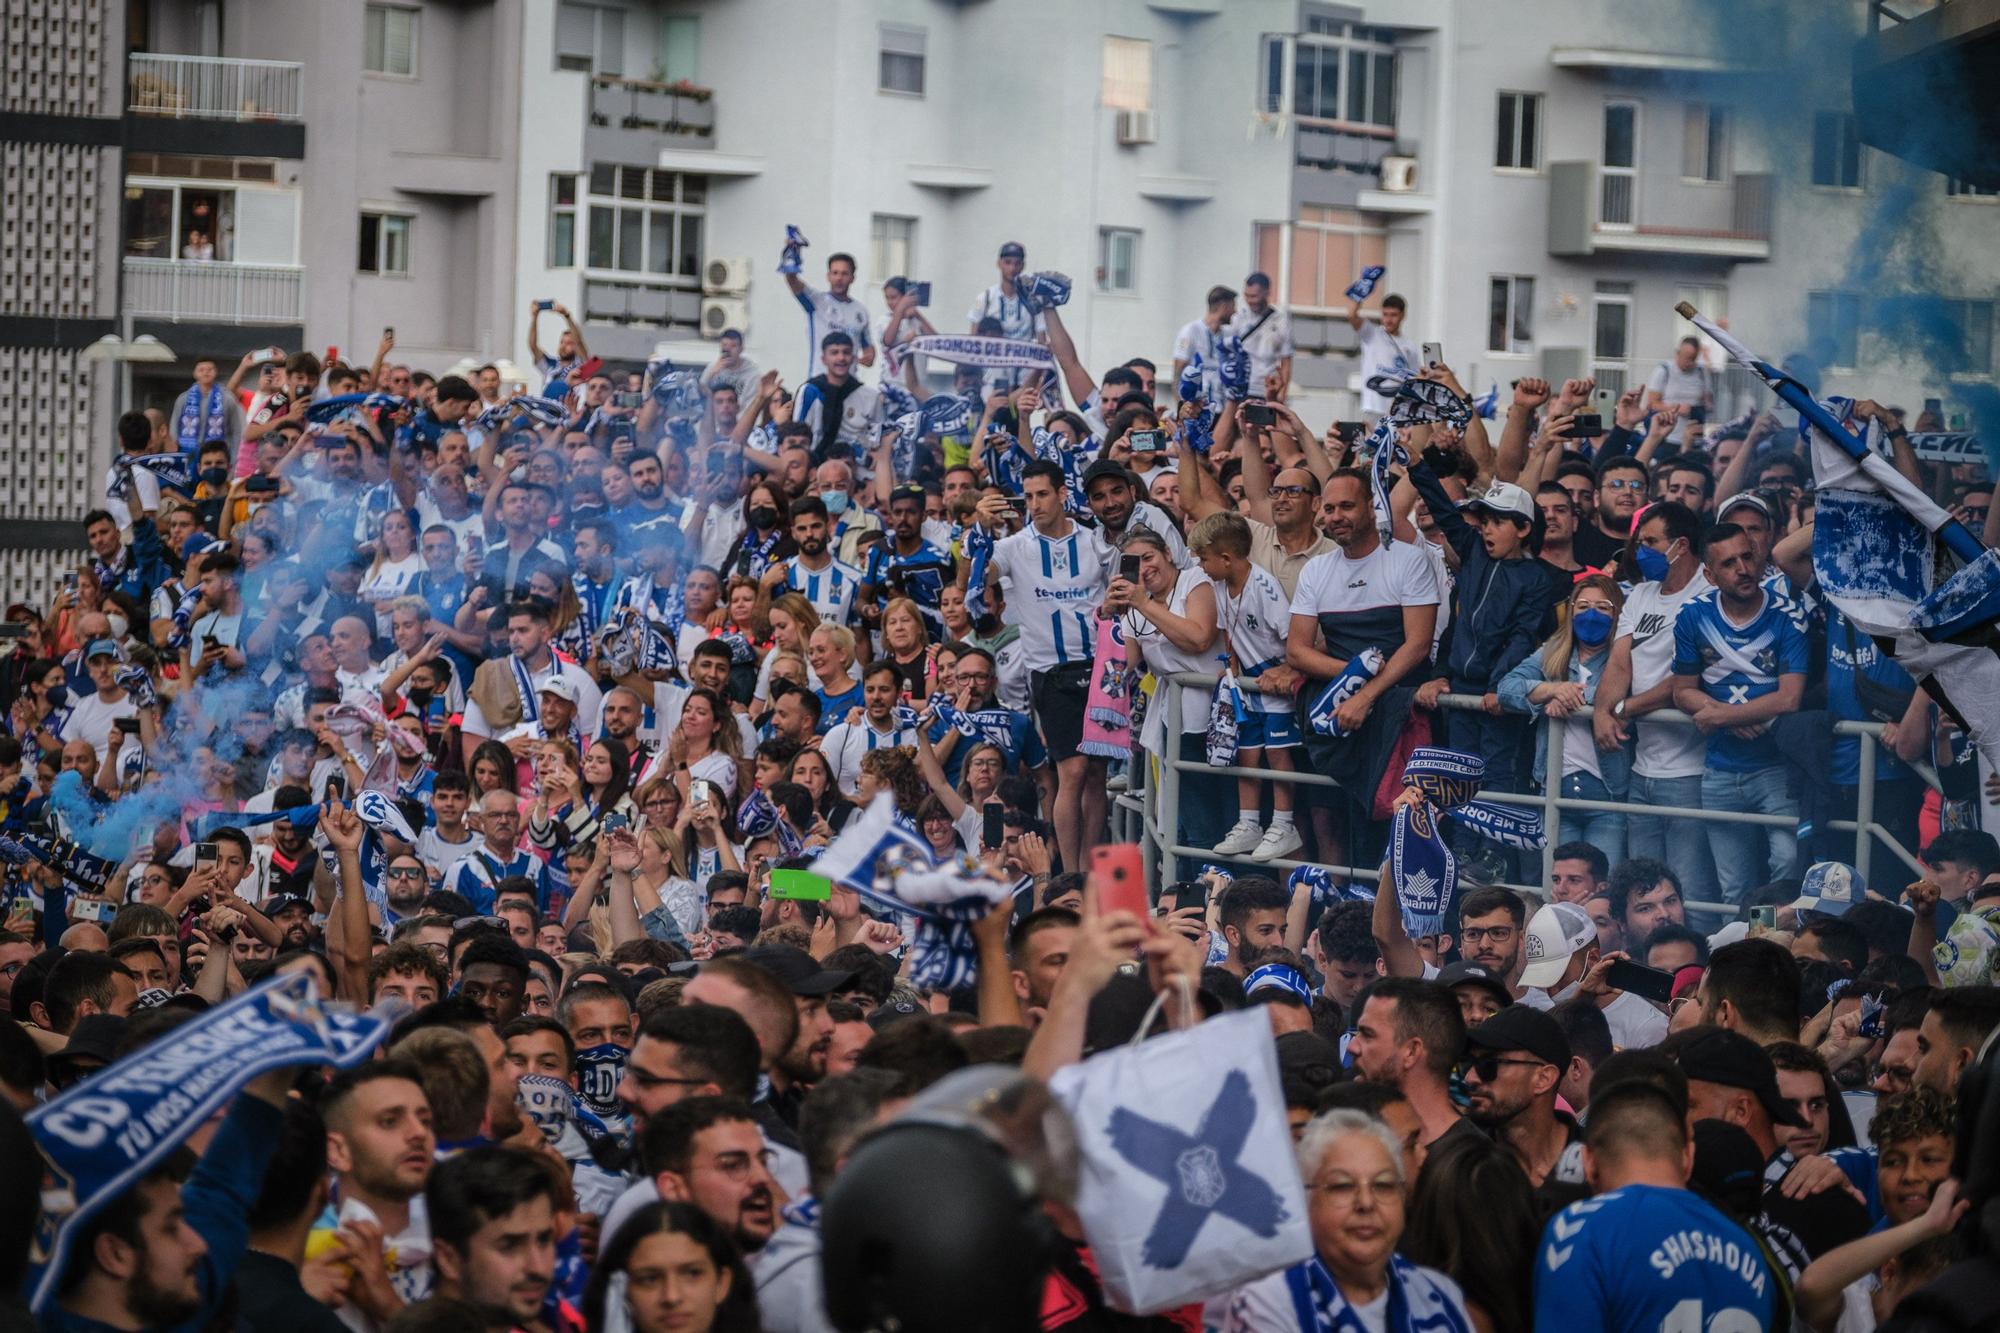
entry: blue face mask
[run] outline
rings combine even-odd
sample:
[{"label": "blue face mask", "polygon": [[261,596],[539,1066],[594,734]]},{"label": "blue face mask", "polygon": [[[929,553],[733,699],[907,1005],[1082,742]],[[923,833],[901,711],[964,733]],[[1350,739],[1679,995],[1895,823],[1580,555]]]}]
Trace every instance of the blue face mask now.
[{"label": "blue face mask", "polygon": [[1587,647],[1596,647],[1604,643],[1609,636],[1613,623],[1610,613],[1594,608],[1577,611],[1572,620],[1572,629],[1577,642]]},{"label": "blue face mask", "polygon": [[1644,544],[1633,547],[1634,562],[1643,581],[1660,581],[1666,578],[1672,563],[1666,555]]},{"label": "blue face mask", "polygon": [[829,515],[836,518],[845,512],[848,507],[849,497],[845,491],[831,491],[821,492],[820,497],[826,508]]}]

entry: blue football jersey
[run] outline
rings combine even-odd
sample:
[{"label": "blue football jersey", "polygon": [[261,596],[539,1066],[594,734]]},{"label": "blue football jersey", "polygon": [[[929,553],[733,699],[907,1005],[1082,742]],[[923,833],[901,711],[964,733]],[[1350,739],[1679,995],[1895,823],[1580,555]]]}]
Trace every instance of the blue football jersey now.
[{"label": "blue football jersey", "polygon": [[[1787,598],[1766,593],[1764,606],[1746,625],[1734,625],[1723,611],[1719,591],[1709,590],[1681,608],[1675,621],[1673,674],[1696,677],[1705,695],[1724,704],[1743,704],[1776,691],[1781,674],[1802,674],[1807,670],[1808,646],[1805,622],[1799,607]],[[1724,772],[1749,772],[1777,765],[1782,760],[1770,730],[1746,740],[1719,729],[1708,738],[1708,766]]]},{"label": "blue football jersey", "polygon": [[1637,1333],[1759,1333],[1771,1325],[1776,1287],[1759,1246],[1746,1231],[1688,1190],[1634,1185],[1578,1202],[1552,1217],[1542,1233],[1534,1270],[1535,1328],[1559,1330],[1613,1329]]}]

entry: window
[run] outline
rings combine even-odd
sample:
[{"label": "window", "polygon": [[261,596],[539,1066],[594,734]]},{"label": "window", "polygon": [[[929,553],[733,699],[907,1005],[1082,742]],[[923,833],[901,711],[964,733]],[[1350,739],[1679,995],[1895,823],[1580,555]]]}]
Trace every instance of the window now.
[{"label": "window", "polygon": [[1994,368],[1993,351],[1994,307],[1992,300],[1944,301],[1943,310],[1957,336],[1955,341],[1947,341],[1938,358],[1942,368],[1952,375],[1991,376]]},{"label": "window", "polygon": [[1857,293],[1816,291],[1808,293],[1807,332],[1809,346],[1828,348],[1831,368],[1854,368],[1859,362],[1858,347],[1861,301]]},{"label": "window", "polygon": [[1112,36],[1106,36],[1103,49],[1101,99],[1103,107],[1114,110],[1147,111],[1152,109],[1152,44],[1149,40]]},{"label": "window", "polygon": [[878,283],[891,276],[914,277],[914,238],[916,218],[877,214],[871,217],[870,234],[871,242],[869,280]]},{"label": "window", "polygon": [[1980,186],[1956,177],[1948,177],[1946,184],[1946,194],[1948,198],[1967,199],[1992,199],[2000,196],[2000,189]]},{"label": "window", "polygon": [[919,28],[884,24],[879,28],[880,38],[878,76],[878,91],[922,97],[925,91],[926,30]]},{"label": "window", "polygon": [[1725,108],[1708,103],[1690,102],[1685,107],[1682,177],[1688,180],[1719,183],[1727,179],[1728,122]]},{"label": "window", "polygon": [[383,212],[363,212],[360,216],[358,270],[367,273],[406,275],[410,272],[410,232],[412,219],[409,215]]},{"label": "window", "polygon": [[1137,255],[1140,233],[1135,229],[1101,228],[1099,234],[1098,291],[1106,293],[1129,294],[1137,292]]},{"label": "window", "polygon": [[418,14],[416,10],[393,5],[371,3],[366,5],[364,13],[364,69],[369,72],[414,78],[418,70],[416,53]]},{"label": "window", "polygon": [[700,16],[662,16],[659,29],[659,65],[663,81],[669,83],[697,81],[699,76]]},{"label": "window", "polygon": [[1530,352],[1533,339],[1532,316],[1534,281],[1532,276],[1494,276],[1490,280],[1488,351],[1502,354],[1526,354]]},{"label": "window", "polygon": [[[1257,224],[1254,231],[1255,268],[1272,276],[1278,289],[1272,299],[1295,310],[1345,312],[1350,303],[1344,292],[1364,266],[1386,264],[1386,234],[1381,227],[1368,224],[1358,212],[1319,206],[1304,206],[1298,222]],[[1291,238],[1289,268],[1284,261],[1283,238],[1288,227]]]},{"label": "window", "polygon": [[569,268],[575,265],[578,178],[575,174],[563,173],[550,176],[550,198],[551,216],[549,234],[549,267],[554,268]]},{"label": "window", "polygon": [[556,67],[561,70],[616,76],[624,74],[624,10],[560,0],[557,11]]},{"label": "window", "polygon": [[700,277],[707,177],[647,168],[598,164],[592,167],[583,204],[587,211],[586,266],[594,270],[650,275],[663,280],[661,285],[691,284]]},{"label": "window", "polygon": [[[1396,52],[1391,34],[1356,26],[1339,33],[1312,32],[1293,38],[1291,110],[1297,116],[1392,130],[1395,125]],[[1267,57],[1266,105],[1279,110],[1283,105],[1281,91],[1268,87],[1269,79],[1283,76],[1283,60]]]},{"label": "window", "polygon": [[1531,171],[1539,169],[1539,132],[1543,98],[1540,93],[1499,93],[1495,167]]},{"label": "window", "polygon": [[1817,112],[1814,117],[1811,174],[1812,184],[1821,188],[1862,189],[1861,147],[1856,120],[1852,114],[1837,112]]}]

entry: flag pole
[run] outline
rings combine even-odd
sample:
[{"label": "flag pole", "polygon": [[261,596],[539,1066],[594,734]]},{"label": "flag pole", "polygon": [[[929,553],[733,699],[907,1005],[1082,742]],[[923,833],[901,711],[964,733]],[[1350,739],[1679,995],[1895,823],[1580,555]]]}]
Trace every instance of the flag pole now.
[{"label": "flag pole", "polygon": [[[1887,466],[1836,418],[1797,379],[1753,354],[1746,346],[1698,312],[1690,302],[1680,302],[1675,310],[1723,348],[1733,360],[1760,377],[1779,398],[1799,412],[1804,420],[1868,469],[1870,465]],[[1976,536],[1955,519],[1948,519],[1932,531],[1959,560],[1967,564],[1979,561],[1987,550]]]}]

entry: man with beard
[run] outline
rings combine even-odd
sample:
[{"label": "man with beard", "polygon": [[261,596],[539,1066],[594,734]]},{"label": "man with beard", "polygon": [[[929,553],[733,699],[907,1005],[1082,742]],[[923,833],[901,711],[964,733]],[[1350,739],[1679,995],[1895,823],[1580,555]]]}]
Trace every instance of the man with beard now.
[{"label": "man with beard", "polygon": [[280,931],[281,938],[276,947],[280,951],[311,948],[315,942],[312,921],[313,905],[310,899],[292,896],[283,896],[267,901],[262,910],[266,916]]},{"label": "man with beard", "polygon": [[[1476,964],[1494,977],[1503,978],[1514,1000],[1542,1010],[1551,1007],[1546,993],[1521,987],[1523,937],[1527,919],[1526,905],[1518,895],[1504,888],[1488,887],[1468,892],[1459,902],[1461,956],[1464,962]],[[1373,928],[1390,976],[1435,978],[1438,970],[1424,960],[1404,931],[1394,895],[1383,895],[1374,906]]]},{"label": "man with beard", "polygon": [[1459,1003],[1444,985],[1412,978],[1389,978],[1370,987],[1346,1050],[1356,1076],[1362,1081],[1396,1087],[1422,1124],[1421,1142],[1431,1149],[1458,1136],[1477,1135],[1477,1129],[1465,1122],[1451,1095],[1450,1077],[1466,1035]]},{"label": "man with beard", "polygon": [[1161,537],[1175,566],[1184,569],[1188,567],[1190,559],[1185,541],[1165,512],[1151,502],[1138,500],[1132,474],[1123,465],[1102,458],[1086,469],[1083,481],[1088,506],[1098,522],[1101,535],[1110,546],[1118,546],[1128,532],[1136,528],[1150,531]]},{"label": "man with beard", "polygon": [[889,540],[872,548],[858,595],[861,619],[871,628],[878,628],[887,597],[904,596],[915,602],[932,639],[941,640],[946,636],[939,609],[943,586],[955,577],[955,558],[925,540],[922,531],[927,495],[922,485],[905,482],[892,489],[888,505]]},{"label": "man with beard", "polygon": [[[1595,478],[1597,505],[1594,527],[1598,541],[1609,542],[1621,551],[1632,536],[1632,520],[1646,500],[1649,477],[1646,465],[1629,455],[1619,455],[1606,460],[1598,467]],[[1597,542],[1584,542],[1588,528],[1581,528],[1574,540],[1573,553],[1583,558],[1586,547],[1597,548]]]},{"label": "man with beard", "polygon": [[1007,951],[1014,991],[1031,1024],[1047,1011],[1057,979],[1069,960],[1070,951],[1082,918],[1063,907],[1044,907],[1023,917],[1008,934]]},{"label": "man with beard", "polygon": [[749,1106],[737,1098],[696,1096],[678,1103],[648,1120],[641,1141],[641,1157],[663,1200],[694,1204],[722,1229],[747,1256],[762,1249],[778,1225],[779,1211],[789,1197],[767,1167],[764,1142]]},{"label": "man with beard", "polygon": [[1555,1110],[1557,1090],[1571,1061],[1571,1047],[1560,1026],[1547,1013],[1514,1003],[1470,1030],[1467,1036],[1468,1057],[1464,1067],[1469,1099],[1467,1115],[1514,1157],[1535,1187],[1549,1180],[1582,1182],[1581,1149],[1570,1153],[1569,1148],[1582,1137],[1573,1119]]},{"label": "man with beard", "polygon": [[541,1326],[542,1307],[555,1271],[555,1212],[564,1203],[552,1165],[542,1156],[518,1149],[477,1147],[439,1164],[424,1193],[431,1222],[437,1295],[475,1307],[491,1331]]},{"label": "man with beard", "polygon": [[177,1149],[83,1224],[75,1238],[56,1304],[42,1315],[42,1327],[56,1330],[203,1327],[218,1313],[248,1246],[244,1218],[257,1201],[265,1171],[282,1132],[284,1108],[295,1069],[274,1070],[253,1080],[237,1098],[198,1161],[187,1148]]},{"label": "man with beard", "polygon": [[[344,1238],[357,1254],[382,1253],[382,1264],[357,1263],[342,1321],[364,1333],[384,1324],[401,1305],[428,1296],[433,1283],[428,1224],[423,1211],[411,1205],[424,1190],[433,1166],[436,1145],[431,1110],[416,1067],[406,1059],[391,1056],[336,1075],[322,1098],[321,1111],[327,1130],[327,1163],[334,1176],[333,1196],[350,1216],[343,1222],[331,1204],[314,1226],[319,1232],[345,1231]],[[361,1205],[373,1221],[354,1219]]]},{"label": "man with beard", "polygon": [[1264,950],[1285,947],[1286,920],[1291,898],[1276,881],[1263,876],[1246,876],[1230,884],[1223,894],[1219,915],[1220,930],[1229,951],[1220,965],[1241,981],[1257,964],[1255,960]]},{"label": "man with beard", "polygon": [[772,564],[762,579],[768,594],[776,596],[780,584],[786,592],[797,592],[809,601],[823,622],[844,626],[850,622],[856,594],[862,582],[862,570],[836,559],[830,549],[832,522],[825,502],[814,494],[794,502],[791,511],[791,535],[799,553],[791,560]]},{"label": "man with beard", "polygon": [[769,1072],[771,1087],[770,1102],[786,1125],[796,1131],[798,1108],[810,1086],[825,1077],[827,1053],[832,1042],[832,1024],[826,1013],[826,996],[853,983],[854,972],[823,969],[807,951],[787,946],[769,946],[747,950],[742,960],[774,976],[790,994],[797,1020],[792,1040],[784,1046]]},{"label": "man with beard", "polygon": [[641,732],[644,722],[644,704],[641,695],[629,687],[615,686],[604,693],[600,710],[600,737],[616,741],[627,751],[631,772],[643,771],[653,752],[653,746]]}]

